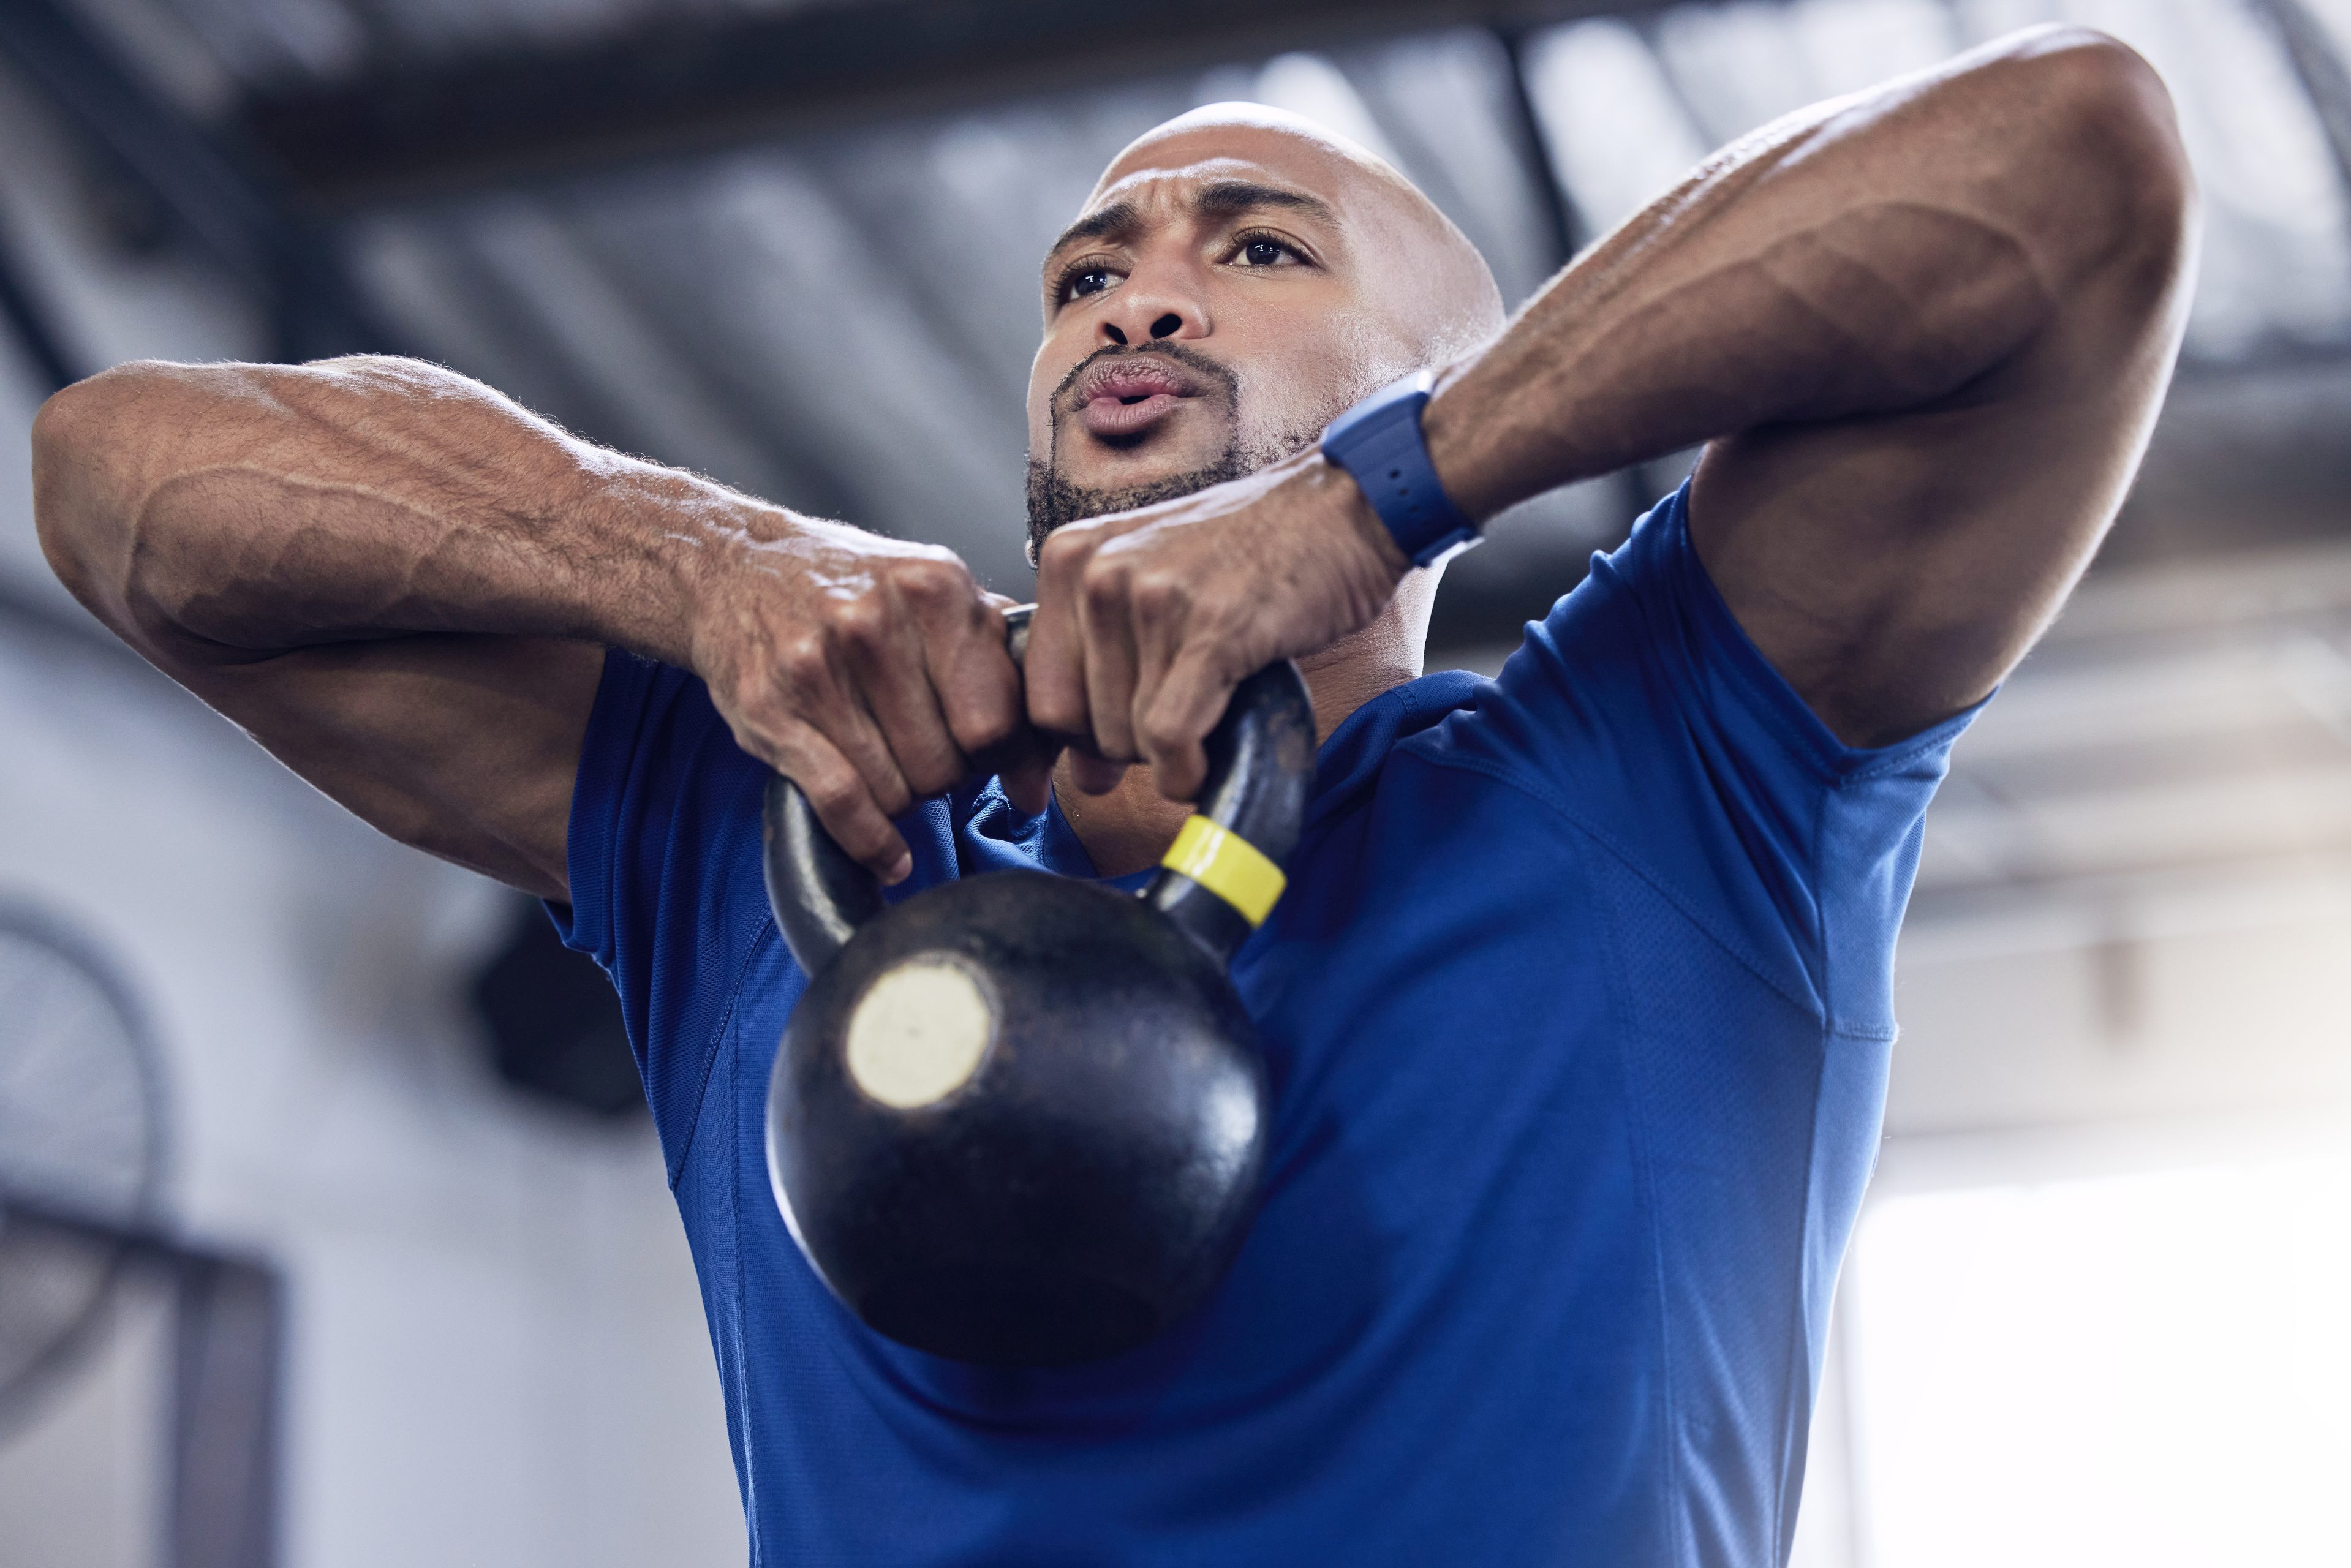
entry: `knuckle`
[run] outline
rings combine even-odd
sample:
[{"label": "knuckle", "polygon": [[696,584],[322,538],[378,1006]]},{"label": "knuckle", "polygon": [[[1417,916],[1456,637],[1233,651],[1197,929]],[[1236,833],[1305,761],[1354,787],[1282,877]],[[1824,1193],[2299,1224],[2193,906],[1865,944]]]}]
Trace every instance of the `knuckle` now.
[{"label": "knuckle", "polygon": [[909,556],[904,559],[893,576],[897,591],[913,609],[927,611],[953,605],[971,597],[975,587],[965,565],[950,553],[940,551]]},{"label": "knuckle", "polygon": [[1120,562],[1098,556],[1087,566],[1080,584],[1080,591],[1087,609],[1096,612],[1115,612],[1127,601],[1132,582],[1131,574]]},{"label": "knuckle", "polygon": [[1009,740],[1019,728],[1019,716],[1008,705],[977,706],[957,714],[951,727],[956,741],[967,752],[984,750]]},{"label": "knuckle", "polygon": [[833,638],[842,645],[860,653],[873,653],[888,640],[889,616],[885,606],[872,594],[862,593],[829,601],[822,616]]},{"label": "knuckle", "polygon": [[865,793],[861,783],[845,768],[820,768],[798,781],[819,814],[830,821],[843,817],[861,802]]},{"label": "knuckle", "polygon": [[819,636],[806,633],[789,638],[776,650],[775,664],[787,685],[802,693],[812,692],[830,685],[830,660],[824,641]]},{"label": "knuckle", "polygon": [[1190,605],[1192,599],[1191,584],[1180,574],[1165,570],[1151,570],[1138,575],[1133,584],[1132,594],[1137,609],[1147,613],[1164,615],[1181,612]]},{"label": "knuckle", "polygon": [[1187,746],[1193,738],[1186,726],[1176,720],[1155,715],[1145,719],[1141,727],[1141,735],[1145,747],[1154,753],[1164,754],[1175,752]]}]

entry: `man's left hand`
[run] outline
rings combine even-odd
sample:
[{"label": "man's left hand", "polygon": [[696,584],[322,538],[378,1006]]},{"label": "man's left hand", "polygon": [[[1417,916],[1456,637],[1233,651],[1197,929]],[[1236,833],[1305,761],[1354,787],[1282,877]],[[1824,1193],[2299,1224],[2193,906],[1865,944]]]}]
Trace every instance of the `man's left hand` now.
[{"label": "man's left hand", "polygon": [[1206,783],[1205,743],[1238,682],[1275,660],[1315,653],[1375,620],[1410,565],[1349,476],[1311,449],[1247,476],[1167,503],[1064,526],[1047,538],[1040,552],[1038,604],[1023,672],[1031,721],[1047,732],[1092,737],[1071,752],[1076,782],[1091,794],[1114,788],[1128,763],[1148,762],[1158,791],[1170,800],[1193,800]]}]

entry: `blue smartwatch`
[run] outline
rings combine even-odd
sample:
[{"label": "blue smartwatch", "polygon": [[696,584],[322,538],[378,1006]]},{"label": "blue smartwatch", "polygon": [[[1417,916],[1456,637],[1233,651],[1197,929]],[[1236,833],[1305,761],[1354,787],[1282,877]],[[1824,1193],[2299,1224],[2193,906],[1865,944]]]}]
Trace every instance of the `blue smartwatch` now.
[{"label": "blue smartwatch", "polygon": [[1436,374],[1424,369],[1359,402],[1327,426],[1319,444],[1325,458],[1348,471],[1399,547],[1416,567],[1426,567],[1478,541],[1477,528],[1446,494],[1430,460],[1421,428],[1421,413],[1430,397]]}]

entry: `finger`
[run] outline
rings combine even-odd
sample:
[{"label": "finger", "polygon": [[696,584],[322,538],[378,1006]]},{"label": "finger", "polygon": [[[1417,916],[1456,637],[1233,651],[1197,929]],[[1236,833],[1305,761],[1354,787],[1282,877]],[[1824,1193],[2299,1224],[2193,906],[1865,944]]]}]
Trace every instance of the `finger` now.
[{"label": "finger", "polygon": [[993,768],[1002,781],[1008,798],[1019,811],[1032,816],[1044,810],[1050,803],[1053,765],[1061,748],[1037,730],[1024,728],[1022,734],[989,754]]},{"label": "finger", "polygon": [[767,760],[799,786],[827,832],[841,849],[890,885],[904,880],[913,868],[910,850],[871,790],[861,769],[821,734],[807,725],[792,725],[777,737]]},{"label": "finger", "polygon": [[1088,749],[1073,746],[1068,749],[1072,781],[1082,793],[1098,796],[1109,793],[1119,786],[1128,770],[1127,765],[1104,758]]},{"label": "finger", "polygon": [[1135,759],[1133,708],[1135,666],[1133,622],[1123,573],[1091,570],[1078,599],[1089,726],[1095,751],[1104,758],[1123,762]]},{"label": "finger", "polygon": [[932,618],[925,626],[924,654],[929,683],[949,738],[964,758],[975,760],[998,749],[1028,728],[1020,673],[1006,650],[1002,610],[1012,602],[988,595],[951,619]]},{"label": "finger", "polygon": [[748,716],[752,728],[787,737],[794,725],[804,725],[822,737],[856,769],[878,809],[886,816],[895,816],[911,806],[914,796],[864,701],[852,674],[841,666],[843,655],[833,642],[810,634],[786,651],[779,672],[777,716],[768,719],[763,707],[755,707]]},{"label": "finger", "polygon": [[1180,585],[1145,586],[1134,595],[1133,643],[1135,653],[1134,687],[1130,701],[1130,722],[1139,759],[1154,768],[1155,778],[1170,744],[1155,723],[1158,697],[1187,638],[1196,639],[1204,634],[1191,618],[1189,602]]},{"label": "finger", "polygon": [[1062,738],[1047,734],[1028,722],[1026,714],[1016,706],[1009,731],[1001,739],[970,753],[974,770],[984,776],[992,775],[1000,779],[1007,796],[1018,810],[1032,816],[1044,810],[1050,801],[1053,767],[1063,745]]},{"label": "finger", "polygon": [[1206,785],[1205,740],[1223,716],[1238,683],[1231,655],[1208,640],[1196,640],[1173,661],[1143,722],[1154,748],[1154,781],[1162,795],[1170,800],[1195,800]]},{"label": "finger", "polygon": [[913,800],[928,797],[949,789],[965,777],[969,767],[942,710],[920,630],[904,618],[893,616],[886,629],[877,627],[847,640],[845,655],[854,686]]},{"label": "finger", "polygon": [[1078,576],[1088,556],[1082,537],[1064,529],[1049,538],[1040,552],[1037,609],[1033,617],[1022,674],[1030,721],[1041,730],[1065,736],[1081,736],[1089,732],[1088,704],[1081,651],[1082,641],[1074,601]]}]

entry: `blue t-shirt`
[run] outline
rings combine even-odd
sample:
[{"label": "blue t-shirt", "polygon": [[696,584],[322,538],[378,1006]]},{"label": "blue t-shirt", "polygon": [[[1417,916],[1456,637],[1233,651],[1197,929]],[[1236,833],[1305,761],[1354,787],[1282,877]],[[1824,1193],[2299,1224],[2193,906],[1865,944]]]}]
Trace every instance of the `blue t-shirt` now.
[{"label": "blue t-shirt", "polygon": [[[803,983],[768,914],[758,851],[763,769],[736,747],[698,680],[622,653],[609,660],[588,733],[570,822],[570,941],[614,977],[700,1276],[756,1563],[872,1565],[1775,1563],[1788,1550],[1833,1283],[1876,1146],[1891,1040],[1891,956],[1929,800],[1966,715],[1881,750],[1843,747],[1743,636],[1693,552],[1682,493],[1662,504],[1530,633],[1496,681],[1435,674],[1368,702],[1326,742],[1288,892],[1233,971],[1264,1039],[1276,1102],[1262,1212],[1207,1310],[1139,1353],[1093,1367],[1037,1372],[977,1369],[898,1347],[866,1330],[826,1292],[787,1236],[763,1166],[763,1102],[778,1039]],[[1058,812],[1022,817],[991,780],[909,813],[914,887],[1017,865],[1089,876],[1087,855]]]}]

